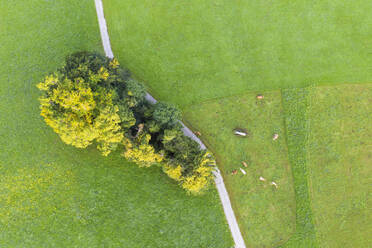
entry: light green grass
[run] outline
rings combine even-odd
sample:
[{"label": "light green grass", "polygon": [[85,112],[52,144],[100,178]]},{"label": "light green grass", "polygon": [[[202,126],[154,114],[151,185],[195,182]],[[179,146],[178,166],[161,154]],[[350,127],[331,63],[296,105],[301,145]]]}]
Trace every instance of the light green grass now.
[{"label": "light green grass", "polygon": [[159,0],[155,1],[151,0],[140,1],[104,0],[105,13],[108,23],[109,32],[114,52],[121,62],[128,67],[151,88],[151,93],[159,99],[172,101],[183,106],[203,101],[207,99],[232,95],[249,90],[265,90],[304,86],[311,84],[326,84],[358,82],[371,82],[372,46],[370,40],[372,33],[370,26],[372,22],[372,2],[368,0],[335,0],[315,1],[298,0],[294,1],[228,0]]},{"label": "light green grass", "polygon": [[[201,103],[208,99],[234,95],[249,90],[267,90],[305,86],[310,84],[361,83],[371,82],[371,17],[372,3],[366,0],[309,1],[276,2],[272,1],[169,1],[135,1],[103,0],[114,52],[122,64],[130,68],[138,78],[143,80],[157,98],[175,103],[186,109],[186,118],[202,135],[216,154],[246,242],[249,246],[318,247],[368,247],[372,242],[369,236],[372,221],[367,211],[371,203],[368,197],[371,171],[371,85],[283,90],[283,110],[279,92],[265,92],[265,104],[257,105],[253,93],[231,98],[213,100],[186,108],[190,104]],[[232,247],[232,242],[215,189],[202,197],[190,198],[157,168],[141,169],[126,162],[116,153],[105,159],[92,148],[80,150],[64,145],[39,117],[36,83],[46,74],[60,66],[66,54],[80,50],[102,51],[93,1],[33,1],[7,0],[0,7],[0,112],[0,242],[2,247],[94,247],[103,246],[139,248],[148,247]],[[236,126],[245,126],[253,136],[240,140],[230,132]],[[248,176],[230,174],[231,170],[240,167],[243,160],[249,163]],[[260,175],[279,184],[278,190],[257,180]],[[276,143],[271,140],[274,131],[281,136]],[[293,195],[291,170],[293,174],[294,191]],[[288,157],[292,167],[288,169]]]},{"label": "light green grass", "polygon": [[201,197],[190,197],[171,180],[162,173],[159,168],[140,169],[135,165],[127,162],[116,153],[106,157],[102,156],[92,147],[83,151],[63,144],[55,133],[47,126],[39,115],[38,91],[35,85],[48,73],[53,71],[62,64],[65,56],[75,51],[84,50],[102,51],[95,10],[93,1],[80,1],[68,0],[62,1],[11,0],[0,2],[0,56],[1,60],[0,73],[0,246],[4,248],[25,247],[105,247],[152,248],[217,247],[224,248],[232,246],[232,241],[216,191],[212,188],[210,192]]},{"label": "light green grass", "polygon": [[[202,136],[217,157],[219,166],[225,181],[244,238],[248,247],[275,247],[289,239],[295,228],[295,203],[292,179],[287,154],[284,125],[282,117],[281,96],[279,91],[265,93],[265,100],[256,100],[256,94],[250,93],[229,98],[217,99],[189,107],[185,112],[185,117],[193,126],[194,130],[200,131]],[[234,135],[232,130],[237,127],[246,128],[250,133],[248,138],[242,138]],[[275,141],[271,138],[275,132],[279,134],[279,139]],[[279,185],[278,189],[269,184],[273,181]],[[238,174],[232,175],[231,170],[238,169]],[[246,170],[247,176],[241,173],[239,168]],[[242,160],[249,164],[247,169],[242,164]],[[260,175],[268,181],[264,182],[259,181]]]},{"label": "light green grass", "polygon": [[[312,191],[313,172],[312,149],[318,138],[326,140],[323,135],[333,130],[328,118],[323,116],[323,123],[314,119],[318,113],[309,107],[308,96],[310,89],[298,89],[310,85],[334,85],[342,83],[370,83],[372,79],[370,67],[372,60],[371,30],[368,25],[372,22],[372,2],[365,0],[349,1],[345,0],[327,1],[229,1],[225,0],[209,1],[172,1],[168,0],[150,1],[132,1],[104,0],[105,11],[114,52],[122,63],[133,70],[137,77],[145,82],[154,96],[161,100],[168,100],[181,106],[187,113],[186,118],[189,123],[203,133],[202,139],[207,141],[219,159],[222,170],[231,169],[239,162],[235,153],[240,153],[239,143],[232,145],[228,131],[220,128],[228,124],[244,120],[243,107],[230,104],[231,98],[203,104],[206,100],[241,94],[248,91],[283,89],[284,115],[290,161],[292,169],[296,201],[296,230],[283,247],[338,247],[351,244],[363,244],[368,240],[361,231],[357,235],[352,229],[359,230],[354,225],[340,222],[347,214],[331,215],[327,209],[319,221],[319,209],[328,208],[321,196],[313,196]],[[226,180],[247,244],[266,242],[277,245],[269,233],[264,240],[259,234],[252,238],[246,236],[256,234],[251,228],[248,235],[245,221],[241,216],[242,208],[261,202],[261,198],[242,204],[242,198],[234,195],[241,191],[241,185],[230,183],[229,175],[225,174]],[[347,142],[338,141],[337,152],[350,156],[355,151],[347,149],[361,137],[355,137]],[[329,148],[320,153],[334,163],[341,160]],[[351,204],[347,203],[342,210],[337,210],[338,200],[330,197],[334,202],[328,206],[336,213],[349,210]],[[356,209],[365,203],[361,195],[365,192],[361,187],[358,200],[352,200]],[[347,113],[337,112],[336,108],[331,113],[348,122]],[[214,108],[224,110],[223,122],[216,117]],[[315,131],[308,124],[315,121],[319,127],[324,125],[323,131]],[[340,230],[340,235],[327,232],[335,223],[341,225],[333,230]],[[255,151],[267,141],[257,141],[255,147],[249,147],[249,151]],[[260,215],[252,215],[250,220],[262,223]],[[360,108],[359,116],[368,116],[366,108]],[[342,169],[337,174],[338,181],[345,176]],[[263,132],[263,126],[253,128],[253,132]],[[326,177],[324,182],[317,177],[319,185],[328,184]],[[354,159],[351,167],[358,166],[359,162]],[[332,97],[324,107],[336,100]],[[357,183],[352,182],[350,188],[356,188]],[[328,194],[333,190],[324,186]],[[357,217],[347,223],[361,220]],[[331,180],[332,187],[339,187]],[[358,97],[353,108],[358,106]],[[366,223],[361,221],[362,229]],[[241,101],[240,95],[235,101]],[[267,122],[273,121],[267,117]],[[372,229],[367,227],[366,232]],[[263,123],[268,126],[273,124]]]},{"label": "light green grass", "polygon": [[367,85],[345,85],[334,87],[316,87],[310,93],[310,110],[308,111],[309,125],[308,156],[308,163],[311,191],[313,212],[319,246],[324,247],[371,247],[372,241],[372,219],[371,210],[372,200],[370,196],[372,180],[372,84]]},{"label": "light green grass", "polygon": [[368,211],[371,203],[368,199],[371,171],[370,167],[372,155],[370,138],[372,134],[372,84],[363,85],[342,85],[330,87],[312,87],[304,89],[283,90],[283,103],[284,107],[289,155],[294,179],[296,196],[296,232],[283,247],[369,247],[371,243],[370,234],[372,228],[370,215]]}]

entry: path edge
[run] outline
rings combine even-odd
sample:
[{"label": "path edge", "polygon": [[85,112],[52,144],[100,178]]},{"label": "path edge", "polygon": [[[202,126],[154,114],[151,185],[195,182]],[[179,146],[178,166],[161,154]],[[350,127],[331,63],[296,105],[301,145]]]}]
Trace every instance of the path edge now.
[{"label": "path edge", "polygon": [[[225,215],[227,221],[235,244],[235,248],[246,248],[240,229],[238,225],[236,217],[232,208],[231,202],[221,174],[219,169],[216,166],[214,172],[213,170],[215,184],[222,204]],[[95,4],[101,37],[104,50],[106,56],[111,59],[115,57],[114,56],[111,47],[106,21],[104,16],[103,5],[102,0],[95,0]],[[206,146],[202,142],[183,122],[179,121],[182,126],[183,126],[182,130],[185,135],[189,137],[195,141],[199,144],[201,149],[205,150]],[[146,100],[153,104],[154,104],[158,101],[148,93],[146,93]]]}]

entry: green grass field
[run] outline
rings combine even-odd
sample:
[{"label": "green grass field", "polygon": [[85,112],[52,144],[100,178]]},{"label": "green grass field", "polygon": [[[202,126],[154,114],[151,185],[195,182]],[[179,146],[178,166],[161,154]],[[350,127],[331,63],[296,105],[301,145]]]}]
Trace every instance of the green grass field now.
[{"label": "green grass field", "polygon": [[[192,124],[195,131],[200,131],[203,139],[215,153],[229,192],[247,247],[370,247],[371,241],[370,235],[372,219],[369,213],[370,200],[368,196],[371,174],[372,155],[370,138],[372,134],[372,84],[350,85],[325,86],[283,90],[281,95],[278,91],[264,93],[264,100],[257,100],[253,92],[238,96],[216,99],[188,107],[185,111],[185,118]],[[234,136],[232,130],[237,127],[244,128],[250,133],[248,139]],[[278,190],[269,185],[258,180],[259,176],[277,182],[279,186]],[[271,140],[274,133],[278,133],[280,138],[276,141]],[[239,172],[239,168],[243,168],[248,172],[245,176]],[[248,169],[242,166],[241,161],[248,162]],[[230,174],[233,169],[238,169],[237,175]],[[288,169],[288,159],[292,168]]]},{"label": "green grass field", "polygon": [[[372,46],[370,41],[372,34],[370,27],[372,2],[364,0],[352,1],[343,0],[310,2],[306,1],[279,2],[269,1],[195,1],[132,1],[104,0],[106,16],[114,52],[122,63],[131,69],[139,80],[143,80],[155,97],[178,104],[186,113],[185,119],[196,131],[202,131],[202,138],[215,153],[224,176],[247,245],[262,247],[276,246],[287,247],[368,247],[370,242],[367,235],[372,229],[366,218],[367,179],[371,174],[366,166],[370,161],[370,144],[366,138],[371,132],[364,125],[370,125],[371,96],[364,92],[370,89],[368,85],[372,80],[371,62]],[[287,187],[276,192],[260,187],[257,176],[264,173],[283,181]],[[245,126],[252,134],[252,138],[238,139],[232,135],[232,129],[237,126]],[[243,160],[249,160],[248,176],[230,174],[231,170],[240,167]],[[264,93],[271,105],[260,106],[255,104],[253,92]],[[269,139],[273,132],[279,132],[281,137],[277,145]],[[337,84],[356,83],[354,95],[348,91],[354,91]],[[330,95],[324,98],[322,90]],[[320,88],[306,86],[324,85]],[[271,169],[270,164],[279,165]]]},{"label": "green grass field", "polygon": [[[281,97],[279,91],[266,92],[264,100],[256,100],[256,92],[233,97],[219,99],[192,106],[185,111],[184,116],[193,126],[194,130],[200,131],[203,139],[209,146],[217,157],[219,166],[223,176],[245,240],[248,247],[275,247],[287,241],[295,230],[296,217],[295,212],[296,207],[291,173],[288,160],[284,126],[282,115]],[[247,129],[249,133],[249,138],[236,137],[233,133],[233,129],[238,127]],[[279,134],[279,138],[275,142],[272,138],[275,133]],[[278,189],[269,184],[273,181],[278,184]],[[243,168],[248,174],[243,175],[238,168]],[[231,171],[238,169],[238,174],[232,176]],[[242,160],[249,165],[246,169],[242,164]],[[265,182],[259,181],[260,177],[266,178]]]},{"label": "green grass field", "polygon": [[21,1],[3,1],[0,6],[0,56],[2,63],[0,70],[0,246],[5,248],[22,247],[126,247],[134,248],[159,247],[219,247],[224,248],[232,246],[232,241],[216,191],[212,188],[207,194],[201,197],[193,197],[189,196],[157,168],[141,169],[135,165],[127,162],[117,154],[103,157],[93,148],[81,150],[63,144],[55,133],[47,126],[39,115],[38,90],[35,86],[45,75],[62,65],[65,56],[73,51],[85,50],[102,51],[96,15],[93,1]]},{"label": "green grass field", "polygon": [[212,98],[234,95],[249,90],[267,90],[314,84],[328,84],[358,82],[370,82],[372,78],[370,67],[372,63],[371,22],[372,2],[367,0],[358,0],[308,1],[304,0],[292,1],[194,0],[183,1],[161,0],[134,1],[104,0],[105,12],[114,52],[121,62],[130,68],[136,76],[146,82],[154,96],[162,100],[169,100],[182,106],[199,102]]},{"label": "green grass field", "polygon": [[[363,0],[350,1],[342,0],[310,2],[302,0],[289,2],[228,0],[181,1],[159,0],[134,1],[102,0],[114,53],[122,64],[131,70],[135,77],[143,81],[156,98],[177,104],[184,110],[186,122],[197,131],[216,156],[232,201],[247,247],[315,248],[320,247],[371,247],[372,222],[370,208],[372,116],[372,56],[371,1]],[[66,1],[7,0],[0,7],[0,114],[0,247],[161,247],[230,248],[233,244],[216,191],[213,187],[203,197],[190,197],[157,168],[142,169],[124,160],[116,152],[105,159],[93,148],[80,150],[64,145],[39,115],[38,91],[35,85],[48,73],[61,66],[66,55],[78,50],[103,51],[93,1]],[[233,135],[231,130],[237,127],[247,128],[249,138],[240,138]],[[259,101],[254,97],[259,93],[264,93],[264,100]],[[271,140],[274,133],[279,133],[279,140]],[[272,180],[278,184],[278,189],[269,184]],[[230,174],[233,169],[239,169],[237,175]],[[240,172],[239,167],[247,171],[245,176]],[[248,168],[242,167],[242,160],[248,164]],[[260,175],[268,181],[262,183]]]},{"label": "green grass field", "polygon": [[308,149],[308,163],[314,220],[317,232],[317,238],[321,247],[371,247],[372,241],[371,233],[372,229],[372,220],[371,209],[372,201],[370,197],[372,181],[372,88],[372,84],[362,85],[345,85],[334,87],[323,87],[315,88],[309,93],[310,108],[308,112],[309,126]]},{"label": "green grass field", "polygon": [[311,87],[307,89],[299,89],[283,90],[283,97],[289,154],[295,185],[297,211],[296,232],[283,247],[370,247],[371,242],[370,233],[372,228],[369,210],[370,201],[368,196],[371,174],[370,166],[372,157],[370,140],[372,121],[371,112],[372,84],[363,85],[342,85],[330,87]]}]

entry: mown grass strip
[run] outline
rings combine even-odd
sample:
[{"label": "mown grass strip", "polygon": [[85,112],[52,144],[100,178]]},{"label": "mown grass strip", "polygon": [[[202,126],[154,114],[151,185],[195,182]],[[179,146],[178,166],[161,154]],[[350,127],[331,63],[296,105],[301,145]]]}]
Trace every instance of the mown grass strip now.
[{"label": "mown grass strip", "polygon": [[310,248],[318,247],[315,234],[315,229],[313,221],[307,176],[308,175],[307,164],[307,152],[306,148],[308,131],[307,122],[307,116],[309,88],[291,89],[282,90],[282,102],[284,113],[289,160],[292,168],[296,199],[296,231],[289,241],[280,247],[312,247]]}]

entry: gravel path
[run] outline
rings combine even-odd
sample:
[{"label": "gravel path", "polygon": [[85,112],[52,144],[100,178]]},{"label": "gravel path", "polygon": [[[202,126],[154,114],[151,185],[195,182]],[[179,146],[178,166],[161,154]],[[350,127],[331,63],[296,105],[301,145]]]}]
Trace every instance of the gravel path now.
[{"label": "gravel path", "polygon": [[[219,194],[226,218],[232,234],[235,244],[235,248],[246,248],[245,244],[243,239],[233,210],[231,204],[228,193],[225,186],[223,179],[220,172],[217,166],[214,172],[215,179],[214,177],[215,184]],[[107,27],[106,21],[104,17],[103,7],[102,0],[95,0],[95,2],[101,37],[105,53],[107,57],[112,58],[114,57],[111,47]],[[206,149],[206,147],[198,137],[185,125],[180,121],[183,127],[184,134],[199,143],[201,149]],[[157,101],[151,95],[147,93],[146,98],[149,102],[155,104]]]}]

